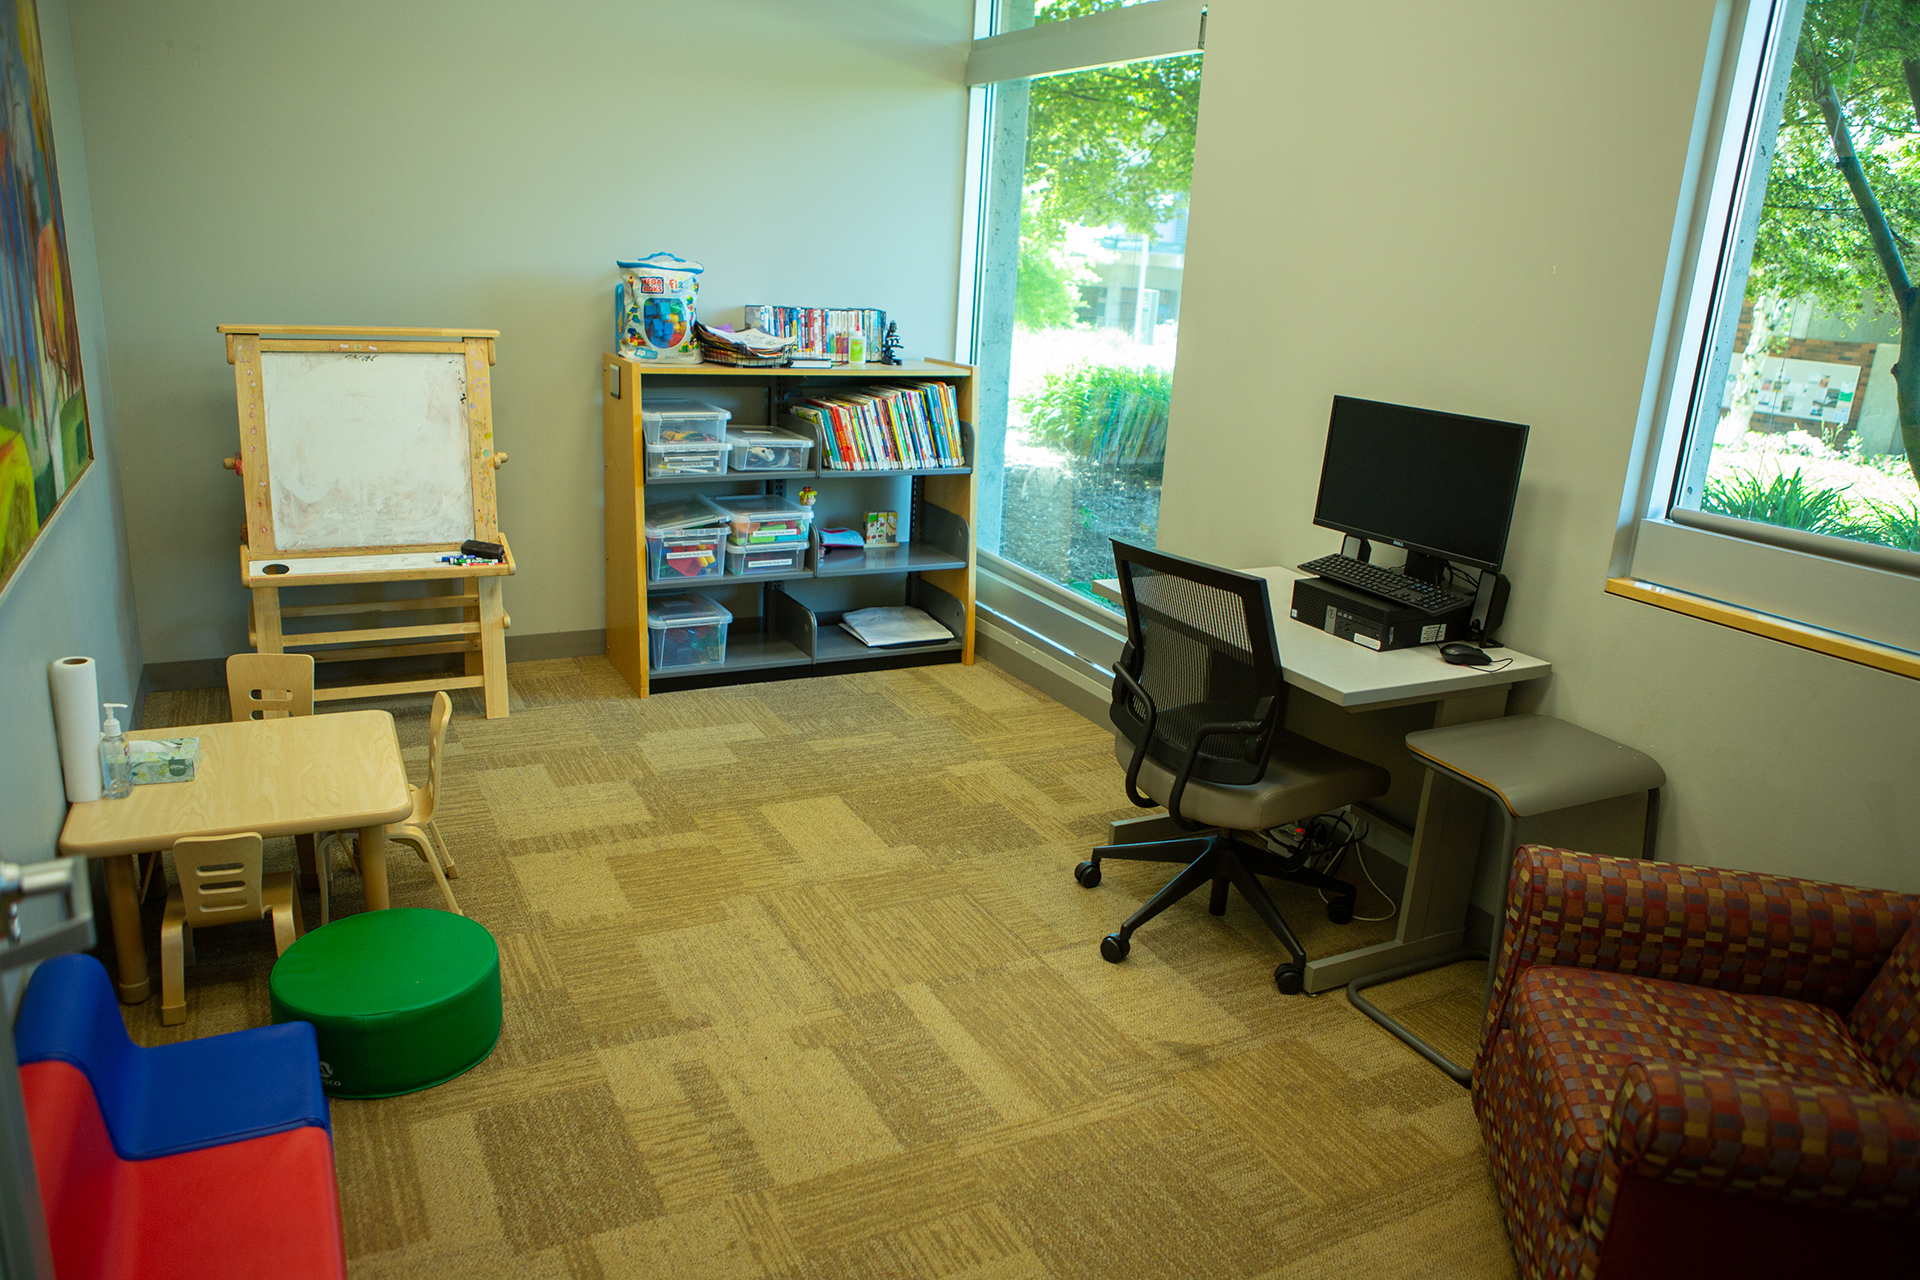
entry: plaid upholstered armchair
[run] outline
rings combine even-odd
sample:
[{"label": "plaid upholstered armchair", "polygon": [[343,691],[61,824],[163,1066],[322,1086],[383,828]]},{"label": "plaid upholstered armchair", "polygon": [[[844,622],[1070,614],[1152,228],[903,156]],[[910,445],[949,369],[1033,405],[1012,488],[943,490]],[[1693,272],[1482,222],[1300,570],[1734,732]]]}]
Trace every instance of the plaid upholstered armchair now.
[{"label": "plaid upholstered armchair", "polygon": [[1472,1093],[1522,1273],[1530,1277],[1814,1275],[1835,1269],[1858,1275],[1916,1274],[1920,1245],[1920,930],[1920,897],[1787,878],[1595,856],[1529,846],[1518,851],[1510,884],[1506,927]]}]

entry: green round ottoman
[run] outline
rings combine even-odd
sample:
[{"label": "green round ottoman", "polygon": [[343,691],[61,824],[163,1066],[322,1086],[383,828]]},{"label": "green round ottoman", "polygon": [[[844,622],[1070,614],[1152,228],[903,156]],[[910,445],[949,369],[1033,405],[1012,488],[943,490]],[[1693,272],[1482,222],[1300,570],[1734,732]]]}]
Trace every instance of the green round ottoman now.
[{"label": "green round ottoman", "polygon": [[488,1057],[502,1028],[502,998],[497,946],[489,931],[470,919],[439,910],[391,909],[346,916],[299,938],[276,962],[270,976],[272,1022],[307,1021],[316,1028],[324,1093],[334,1097],[373,1098],[405,1094],[438,1085],[467,1071]]}]

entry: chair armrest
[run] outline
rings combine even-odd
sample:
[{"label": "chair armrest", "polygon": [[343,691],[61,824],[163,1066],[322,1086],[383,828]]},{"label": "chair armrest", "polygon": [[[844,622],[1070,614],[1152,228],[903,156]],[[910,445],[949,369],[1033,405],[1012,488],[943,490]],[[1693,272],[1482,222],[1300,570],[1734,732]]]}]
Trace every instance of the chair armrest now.
[{"label": "chair armrest", "polygon": [[[1123,652],[1122,660],[1111,667],[1115,677],[1114,698],[1116,703],[1129,694],[1136,696],[1145,704],[1146,712],[1139,739],[1135,745],[1125,777],[1125,790],[1129,799],[1136,807],[1147,808],[1157,807],[1157,802],[1139,792],[1137,788],[1138,776],[1152,738],[1158,715],[1157,706],[1151,696],[1126,669],[1126,656]],[[1179,820],[1176,812],[1174,818],[1177,824]]]},{"label": "chair armrest", "polygon": [[1635,1175],[1705,1189],[1746,1194],[1909,1221],[1920,1215],[1920,1103],[1903,1095],[1789,1081],[1763,1069],[1752,1072],[1700,1068],[1664,1061],[1630,1063],[1614,1102],[1588,1231],[1603,1235],[1622,1176]]},{"label": "chair armrest", "polygon": [[1187,821],[1182,814],[1181,801],[1202,748],[1208,738],[1230,734],[1249,736],[1259,734],[1271,726],[1261,721],[1238,721],[1202,724],[1195,732],[1192,742],[1180,768],[1166,804],[1167,813],[1178,826],[1191,830],[1202,830],[1205,824]]},{"label": "chair armrest", "polygon": [[1896,893],[1748,872],[1577,853],[1540,846],[1524,846],[1516,853],[1507,898],[1504,935],[1482,1037],[1481,1064],[1493,1050],[1521,973],[1536,964],[1606,970],[1737,992],[1790,997],[1846,1012],[1881,968],[1916,912],[1916,899]]}]

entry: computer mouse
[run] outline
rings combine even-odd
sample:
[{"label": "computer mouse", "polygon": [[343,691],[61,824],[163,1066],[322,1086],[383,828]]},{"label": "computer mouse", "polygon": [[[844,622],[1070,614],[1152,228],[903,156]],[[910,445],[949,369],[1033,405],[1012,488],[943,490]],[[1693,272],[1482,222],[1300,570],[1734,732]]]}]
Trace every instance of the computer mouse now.
[{"label": "computer mouse", "polygon": [[1478,645],[1465,642],[1452,642],[1440,645],[1439,651],[1444,661],[1450,664],[1481,666],[1490,664],[1492,660]]}]

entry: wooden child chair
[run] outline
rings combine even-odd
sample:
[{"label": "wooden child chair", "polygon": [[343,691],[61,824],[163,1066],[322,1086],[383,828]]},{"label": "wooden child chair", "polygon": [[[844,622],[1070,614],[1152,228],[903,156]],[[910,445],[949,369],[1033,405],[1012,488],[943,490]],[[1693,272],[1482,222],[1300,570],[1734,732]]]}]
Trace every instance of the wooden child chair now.
[{"label": "wooden child chair", "polygon": [[[463,916],[448,881],[458,876],[458,869],[438,831],[435,819],[439,798],[441,766],[446,731],[451,715],[451,701],[445,691],[435,693],[430,715],[427,784],[424,789],[407,786],[414,807],[406,822],[385,826],[386,840],[411,845],[433,872],[450,912]],[[330,919],[330,862],[323,856],[320,867],[322,925]]]},{"label": "wooden child chair", "polygon": [[[231,654],[226,663],[231,720],[237,722],[314,715],[315,667],[311,654]],[[302,870],[315,866],[316,835],[310,834],[295,835],[297,855],[296,883]]]},{"label": "wooden child chair", "polygon": [[184,965],[193,959],[192,929],[257,920],[271,913],[277,953],[282,955],[302,931],[301,915],[292,872],[263,875],[263,844],[261,835],[250,832],[224,837],[183,837],[174,843],[173,854],[178,883],[169,893],[162,925],[162,1000],[160,1014],[163,1025],[178,1025],[185,1020]]},{"label": "wooden child chair", "polygon": [[226,664],[231,720],[242,721],[314,714],[314,659],[308,654],[243,654],[230,655]]}]

